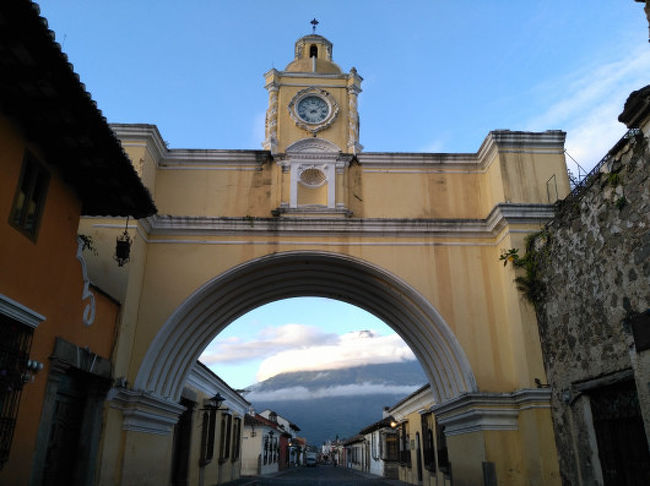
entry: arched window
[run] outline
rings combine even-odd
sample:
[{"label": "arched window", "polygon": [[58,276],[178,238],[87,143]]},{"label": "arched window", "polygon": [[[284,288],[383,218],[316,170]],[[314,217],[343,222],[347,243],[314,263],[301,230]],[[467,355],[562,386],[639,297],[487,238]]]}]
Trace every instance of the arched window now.
[{"label": "arched window", "polygon": [[318,57],[318,49],[316,45],[312,44],[310,47],[309,55],[310,59],[312,57]]}]

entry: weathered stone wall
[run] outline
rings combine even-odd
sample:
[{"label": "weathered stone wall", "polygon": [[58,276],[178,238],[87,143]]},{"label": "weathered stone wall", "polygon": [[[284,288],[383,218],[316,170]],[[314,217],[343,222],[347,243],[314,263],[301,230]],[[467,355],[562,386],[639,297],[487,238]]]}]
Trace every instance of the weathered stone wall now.
[{"label": "weathered stone wall", "polygon": [[647,138],[638,130],[626,142],[618,144],[608,159],[577,196],[568,198],[558,205],[556,216],[536,239],[536,253],[539,263],[537,277],[546,289],[544,295],[536,305],[547,376],[552,389],[552,410],[562,476],[565,485],[602,484],[602,480],[588,398],[582,394],[580,384],[600,378],[634,375],[647,430],[650,421],[648,375],[636,350],[633,335],[627,322],[630,317],[646,311],[650,306],[650,152]]}]

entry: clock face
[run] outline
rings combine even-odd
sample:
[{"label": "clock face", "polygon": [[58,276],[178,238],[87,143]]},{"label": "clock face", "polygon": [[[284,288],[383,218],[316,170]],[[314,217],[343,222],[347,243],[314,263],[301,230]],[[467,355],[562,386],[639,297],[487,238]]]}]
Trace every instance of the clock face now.
[{"label": "clock face", "polygon": [[326,119],[329,113],[330,109],[328,104],[325,100],[318,96],[311,95],[303,98],[298,102],[296,109],[298,116],[307,123],[314,124],[319,123]]}]

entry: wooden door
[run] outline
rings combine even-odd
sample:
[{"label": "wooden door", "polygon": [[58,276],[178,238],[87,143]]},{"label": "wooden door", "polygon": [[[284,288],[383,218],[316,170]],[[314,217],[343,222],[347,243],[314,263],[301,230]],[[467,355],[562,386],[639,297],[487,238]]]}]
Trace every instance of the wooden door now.
[{"label": "wooden door", "polygon": [[195,403],[189,400],[182,398],[181,405],[185,406],[186,410],[182,413],[174,429],[172,468],[172,486],[188,486],[189,459],[191,442],[192,422],[192,414]]},{"label": "wooden door", "polygon": [[66,374],[61,376],[55,399],[55,406],[50,431],[43,476],[43,485],[61,484],[74,485],[79,483],[78,466],[80,462],[78,446],[82,429],[85,405],[84,382],[78,377]]},{"label": "wooden door", "polygon": [[650,482],[650,456],[636,391],[635,383],[631,380],[614,385],[600,388],[589,393],[594,426],[596,434],[604,482],[605,486],[647,486]]}]

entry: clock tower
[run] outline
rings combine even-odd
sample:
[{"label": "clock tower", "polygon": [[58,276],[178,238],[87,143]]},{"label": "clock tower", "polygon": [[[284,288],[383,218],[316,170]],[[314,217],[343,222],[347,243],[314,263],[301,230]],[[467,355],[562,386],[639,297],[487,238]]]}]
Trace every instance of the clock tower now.
[{"label": "clock tower", "polygon": [[342,72],[339,66],[332,61],[332,43],[321,35],[313,34],[299,38],[295,43],[294,58],[283,71],[272,69],[265,74],[266,88],[269,94],[269,105],[267,109],[264,148],[270,151],[288,176],[288,200],[282,200],[281,212],[308,214],[313,213],[321,216],[346,214],[345,205],[341,191],[345,170],[351,159],[363,149],[359,142],[359,118],[357,110],[357,97],[361,90],[361,78],[354,67],[347,73]]},{"label": "clock tower", "polygon": [[294,143],[306,138],[316,137],[335,143],[341,152],[355,154],[361,150],[359,143],[359,119],[357,111],[357,97],[361,90],[360,86],[362,80],[353,66],[349,73],[344,73],[332,60],[332,43],[321,35],[311,34],[301,38],[295,43],[294,60],[288,64],[284,71],[272,69],[265,74],[266,88],[269,93],[269,104],[266,117],[266,126],[264,148],[274,153],[284,153]]}]

